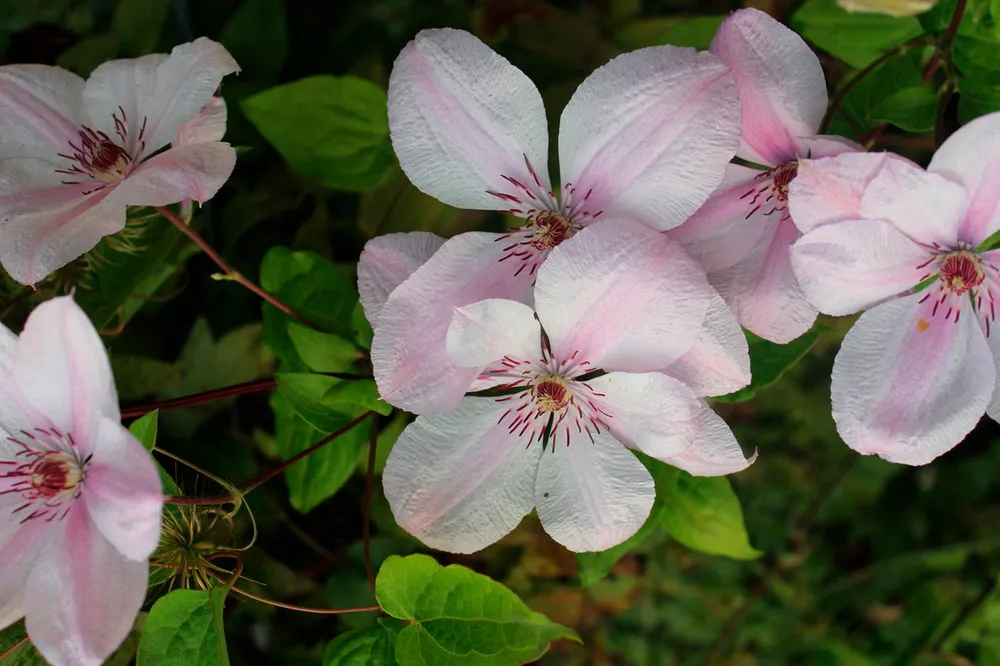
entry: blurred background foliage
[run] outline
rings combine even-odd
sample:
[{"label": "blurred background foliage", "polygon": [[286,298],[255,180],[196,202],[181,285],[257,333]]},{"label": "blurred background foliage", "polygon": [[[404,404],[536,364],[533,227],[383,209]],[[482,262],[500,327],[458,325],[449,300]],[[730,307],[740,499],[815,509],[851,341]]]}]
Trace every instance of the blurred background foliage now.
[{"label": "blurred background foliage", "polygon": [[[471,30],[526,72],[542,91],[553,127],[565,102],[587,74],[620,52],[660,43],[706,48],[723,16],[744,3],[717,0],[0,0],[0,63],[56,63],[85,76],[103,60],[161,51],[203,34],[223,42],[244,69],[221,87],[230,112],[227,140],[239,148],[239,162],[231,182],[192,218],[207,240],[240,270],[325,329],[321,334],[294,322],[230,281],[213,279],[216,268],[164,220],[135,210],[124,239],[112,239],[32,292],[4,281],[2,321],[16,330],[38,299],[74,288],[109,344],[123,405],[135,405],[278,376],[276,389],[160,414],[157,444],[239,487],[372,408],[379,413],[375,472],[408,419],[379,402],[370,382],[345,382],[321,373],[365,372],[371,332],[358,305],[353,266],[367,238],[395,231],[426,230],[445,235],[508,224],[499,214],[454,210],[414,190],[395,162],[388,136],[384,91],[395,54],[421,28],[451,26]],[[575,557],[548,539],[532,517],[502,542],[472,557],[432,553],[440,564],[458,563],[504,584],[530,607],[578,633],[583,643],[557,639],[540,663],[606,666],[1000,665],[1000,427],[986,418],[961,446],[929,466],[912,469],[854,455],[837,438],[828,406],[832,357],[850,321],[824,319],[805,337],[784,347],[751,340],[755,385],[715,404],[747,449],[761,453],[757,464],[729,480],[698,480],[651,462],[659,491],[655,512],[638,536],[613,552]],[[923,161],[959,123],[1000,108],[1000,1],[970,0],[954,32],[947,31],[959,0],[942,0],[926,14],[898,17],[845,11],[833,0],[747,2],[787,22],[813,46],[824,64],[833,102],[830,131]],[[362,510],[371,423],[367,421],[248,497],[256,527],[256,545],[243,553],[242,588],[281,602],[328,608],[371,605],[362,547]],[[330,665],[392,664],[392,642],[421,628],[367,612],[333,617],[296,613],[229,596],[223,617],[231,664]],[[205,630],[198,641],[219,640],[223,610],[216,596],[173,596],[136,626],[179,613]],[[396,526],[375,483],[371,546],[374,562],[426,550]],[[254,530],[246,509],[229,519],[192,510],[171,514],[197,526],[202,541],[235,547],[250,543]],[[227,663],[182,641],[156,658],[150,643],[129,642],[111,663],[186,664]],[[226,488],[163,457],[159,459],[185,494],[222,494]],[[530,645],[509,659],[446,663],[514,663],[537,656]],[[429,580],[441,574],[423,558],[407,559]],[[39,663],[27,648],[8,657],[14,664]],[[157,438],[156,420],[139,424],[149,445]]]}]

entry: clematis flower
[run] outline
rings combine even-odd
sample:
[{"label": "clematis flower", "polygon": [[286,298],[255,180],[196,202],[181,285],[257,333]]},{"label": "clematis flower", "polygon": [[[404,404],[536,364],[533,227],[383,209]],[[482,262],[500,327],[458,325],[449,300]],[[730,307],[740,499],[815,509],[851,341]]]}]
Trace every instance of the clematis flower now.
[{"label": "clematis flower", "polygon": [[779,343],[786,343],[809,330],[817,314],[798,286],[788,258],[788,247],[800,236],[788,208],[788,186],[796,178],[801,158],[830,156],[862,148],[839,137],[815,134],[828,107],[824,75],[817,57],[797,34],[758,9],[741,9],[722,22],[710,49],[732,68],[742,105],[742,137],[738,157],[768,167],[765,171],[730,164],[720,188],[685,224],[670,232],[704,266],[713,285],[736,313],[741,324],[761,337]]},{"label": "clematis flower", "polygon": [[577,90],[562,114],[558,141],[563,185],[554,190],[549,182],[547,124],[540,94],[524,74],[473,36],[460,30],[423,30],[399,55],[390,78],[388,107],[391,138],[401,166],[416,187],[446,203],[461,208],[498,210],[524,219],[526,223],[507,234],[469,233],[450,239],[388,296],[375,327],[372,355],[375,378],[386,401],[413,412],[445,412],[455,407],[476,373],[455,363],[444,353],[451,308],[493,297],[529,301],[535,274],[550,250],[596,220],[629,218],[661,231],[681,223],[702,204],[720,180],[738,144],[739,106],[729,69],[713,55],[669,46],[644,49],[620,56],[592,73]]},{"label": "clematis flower", "polygon": [[677,354],[673,331],[699,330],[706,282],[695,265],[670,239],[636,222],[601,222],[579,232],[573,241],[558,246],[539,269],[534,294],[535,310],[520,302],[495,298],[456,308],[448,328],[446,349],[453,362],[472,371],[477,389],[496,389],[501,395],[463,397],[455,409],[445,414],[420,416],[402,432],[390,455],[382,478],[386,494],[398,524],[431,547],[462,553],[477,551],[510,532],[534,507],[546,532],[573,551],[605,550],[633,536],[648,516],[655,494],[651,475],[629,449],[635,449],[698,475],[721,475],[741,470],[750,465],[725,423],[683,382],[660,372]]},{"label": "clematis flower", "polygon": [[[170,55],[149,55],[137,59],[110,61],[98,67],[87,81],[61,68],[38,65],[0,66],[0,261],[14,279],[30,286],[94,247],[104,237],[124,228],[127,206],[161,206],[189,199],[201,202],[211,198],[228,178],[236,164],[233,147],[219,141],[218,132],[205,134],[181,128],[195,119],[217,89],[223,76],[239,69],[223,46],[203,38],[174,48]],[[180,139],[171,149],[160,150]]]},{"label": "clematis flower", "polygon": [[1000,347],[994,321],[1000,292],[1000,250],[982,250],[983,242],[1000,229],[1000,114],[991,114],[967,124],[941,145],[926,171],[905,160],[876,155],[846,155],[812,162],[790,189],[793,209],[830,210],[834,220],[812,219],[813,225],[792,248],[792,263],[807,297],[823,312],[839,316],[866,309],[845,338],[835,362],[832,381],[832,412],[843,440],[856,451],[911,465],[923,465],[957,445],[985,413],[1000,419],[1000,393],[995,390]]},{"label": "clematis flower", "polygon": [[150,455],[121,424],[115,386],[106,352],[91,322],[69,296],[45,301],[29,317],[20,338],[0,325],[0,527],[0,629],[25,617],[27,632],[36,648],[53,666],[98,666],[117,648],[129,632],[146,595],[149,556],[157,546],[163,500],[159,476]]}]

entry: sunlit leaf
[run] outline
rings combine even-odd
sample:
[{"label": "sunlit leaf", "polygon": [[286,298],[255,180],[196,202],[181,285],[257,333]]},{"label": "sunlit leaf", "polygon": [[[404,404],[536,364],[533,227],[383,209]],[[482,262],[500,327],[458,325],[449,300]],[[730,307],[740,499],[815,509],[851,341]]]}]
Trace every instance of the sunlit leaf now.
[{"label": "sunlit leaf", "polygon": [[223,607],[228,588],[217,587],[210,590],[176,590],[159,599],[151,608],[141,635],[136,662],[137,666],[228,666],[229,662],[223,625]]}]

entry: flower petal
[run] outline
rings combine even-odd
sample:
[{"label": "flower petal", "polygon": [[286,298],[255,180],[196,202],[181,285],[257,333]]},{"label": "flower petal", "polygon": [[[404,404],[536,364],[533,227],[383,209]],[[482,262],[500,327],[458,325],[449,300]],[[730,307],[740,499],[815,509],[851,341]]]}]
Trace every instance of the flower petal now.
[{"label": "flower petal", "polygon": [[747,459],[728,425],[702,400],[700,414],[699,436],[689,448],[678,454],[665,459],[666,462],[695,476],[721,476],[741,471],[751,465],[758,458],[756,453]]},{"label": "flower petal", "polygon": [[800,157],[808,159],[816,159],[830,157],[848,153],[866,153],[864,146],[846,138],[834,135],[799,136],[797,143],[798,147],[797,152]]},{"label": "flower petal", "polygon": [[765,227],[762,208],[754,211],[756,190],[763,184],[755,179],[764,172],[732,164],[727,166],[725,179],[716,192],[684,223],[668,232],[668,236],[682,244],[686,252],[709,272],[725,269],[730,267],[746,256],[756,243]]},{"label": "flower petal", "polygon": [[134,561],[146,561],[157,547],[160,535],[163,500],[161,481],[152,457],[132,435],[118,422],[102,419],[98,427],[93,457],[87,469],[87,477],[82,498],[94,524],[107,540],[125,557]]},{"label": "flower petal", "polygon": [[914,287],[930,272],[926,264],[933,256],[929,251],[911,240],[890,223],[879,220],[848,220],[818,228],[804,235],[791,247],[791,261],[800,285],[811,303],[824,313],[839,316],[853,313]]},{"label": "flower petal", "polygon": [[100,666],[128,635],[145,598],[148,575],[148,563],[130,561],[122,556],[89,521],[88,513],[80,506],[71,510],[39,554],[27,582],[24,602],[27,632],[38,651],[54,666]]},{"label": "flower petal", "polygon": [[526,447],[524,440],[497,423],[505,407],[491,398],[464,398],[456,409],[445,414],[419,417],[403,431],[389,455],[383,476],[385,494],[398,524],[430,547],[451,552],[471,553],[490,545],[514,529],[534,505],[535,473],[542,450],[537,444]]},{"label": "flower petal", "polygon": [[743,388],[751,382],[751,370],[747,339],[733,312],[719,294],[713,290],[713,297],[705,318],[702,330],[692,347],[676,361],[662,371],[688,385],[700,396],[715,396],[728,394]]},{"label": "flower petal", "polygon": [[415,413],[442,413],[455,408],[477,374],[477,369],[458,366],[446,354],[445,343],[454,308],[489,298],[506,298],[522,301],[530,300],[532,276],[530,271],[500,260],[505,254],[504,236],[471,231],[448,240],[433,257],[394,290],[382,309],[372,344],[372,359],[374,375],[382,397],[393,405]]},{"label": "flower petal", "polygon": [[42,65],[13,65],[0,67],[0,157],[38,157],[55,160],[58,153],[69,153],[69,144],[78,140],[84,80],[76,75],[60,68]]},{"label": "flower petal", "polygon": [[227,105],[222,97],[216,96],[209,99],[195,117],[181,125],[173,142],[174,146],[189,144],[221,141],[225,133],[227,122]]},{"label": "flower petal", "polygon": [[907,160],[887,153],[846,153],[832,158],[800,160],[796,176],[789,185],[789,209],[796,226],[805,233],[819,226],[862,217],[861,204],[864,191],[889,159]]},{"label": "flower petal", "polygon": [[642,463],[610,434],[605,432],[595,437],[594,442],[578,438],[568,447],[554,446],[541,457],[535,484],[535,499],[538,515],[545,530],[552,538],[572,551],[579,552],[602,551],[622,543],[636,533],[648,517],[655,498],[653,479]]},{"label": "flower petal", "polygon": [[755,9],[742,9],[731,14],[722,24],[712,42],[711,50],[730,66],[739,91],[742,114],[742,135],[741,156],[773,167],[797,157],[797,138],[815,134],[827,109],[827,97],[824,73],[817,57],[797,34],[763,12]]},{"label": "flower petal", "polygon": [[967,193],[962,186],[939,175],[927,172],[906,160],[887,160],[865,190],[860,211],[863,218],[887,220],[916,242],[931,245],[936,243],[948,247],[954,246],[959,239],[960,226],[966,205]]},{"label": "flower petal", "polygon": [[178,146],[165,151],[143,162],[118,188],[117,198],[128,205],[147,206],[164,206],[190,198],[201,203],[212,198],[231,175],[236,163],[236,152],[228,143],[208,142]]},{"label": "flower petal", "polygon": [[739,105],[735,87],[725,64],[711,54],[668,45],[637,50],[620,56],[593,72],[578,88],[564,110],[560,121],[559,152],[563,184],[587,195],[584,209],[592,215],[627,216],[660,231],[676,227],[696,211],[718,186],[738,145]]},{"label": "flower petal", "polygon": [[994,363],[983,332],[966,300],[966,306],[958,322],[932,316],[933,300],[920,304],[925,294],[919,293],[882,304],[863,314],[845,338],[834,364],[831,392],[834,418],[840,435],[851,448],[863,454],[876,454],[889,461],[913,465],[925,464],[957,445],[980,419],[990,401],[996,378]]},{"label": "flower petal", "polygon": [[3,629],[24,616],[24,589],[25,583],[37,558],[40,547],[44,545],[47,525],[43,520],[32,520],[22,524],[23,515],[11,513],[25,500],[19,494],[0,497],[0,622]]},{"label": "flower petal", "polygon": [[790,219],[770,221],[761,238],[745,259],[731,268],[711,274],[708,279],[733,310],[742,326],[759,336],[780,344],[788,343],[810,329],[817,315],[816,309],[807,301],[793,273],[789,257],[789,247],[799,237],[799,233]]},{"label": "flower petal", "polygon": [[428,232],[410,232],[389,234],[373,238],[367,242],[360,256],[357,269],[360,299],[367,319],[374,328],[377,324],[382,308],[394,289],[431,258],[436,251],[444,244],[445,239]]},{"label": "flower petal", "polygon": [[112,115],[124,111],[129,141],[128,151],[134,156],[151,155],[175,139],[182,124],[195,118],[207,102],[214,96],[224,76],[239,71],[239,67],[223,46],[206,38],[199,38],[194,41],[176,46],[169,55],[155,54],[131,60],[116,60],[107,62],[96,68],[89,78],[84,91],[84,104],[91,126],[114,137],[115,125]]},{"label": "flower petal", "polygon": [[[459,29],[423,30],[402,50],[394,65],[389,84],[388,99],[389,128],[393,145],[403,171],[418,189],[452,206],[470,209],[510,209],[513,204],[488,192],[507,193],[520,198],[530,207],[529,201],[551,189],[548,176],[548,130],[542,98],[533,83],[519,70],[471,34]],[[531,194],[505,179],[505,175],[531,190]]]},{"label": "flower petal", "polygon": [[1000,229],[1000,113],[992,113],[971,121],[949,137],[938,149],[931,160],[928,170],[946,177],[963,185],[970,199],[969,207],[964,218],[961,231],[963,239],[977,246]]},{"label": "flower petal", "polygon": [[700,333],[704,317],[713,296],[702,269],[682,251],[681,246],[661,234],[628,219],[608,219],[587,227],[554,249],[539,271],[535,291],[536,312],[558,358],[567,358],[576,353],[595,367],[610,371],[644,372],[664,369],[688,350]]},{"label": "flower petal", "polygon": [[541,350],[541,330],[531,308],[519,302],[500,299],[489,299],[455,309],[447,335],[446,350],[452,361],[463,367],[474,367],[479,369],[506,356],[519,360],[535,360]]},{"label": "flower petal", "polygon": [[12,373],[17,385],[25,399],[51,420],[51,424],[64,431],[71,432],[83,456],[94,453],[99,443],[95,439],[100,421],[103,417],[119,423],[120,415],[114,380],[104,345],[89,318],[69,295],[43,302],[30,315],[19,338],[12,364]]},{"label": "flower petal", "polygon": [[[613,372],[586,382],[599,395],[594,400],[609,417],[607,422],[612,434],[619,442],[656,458],[665,459],[686,450],[697,437],[700,411],[699,401],[692,390],[678,380],[663,374],[655,373],[638,374]],[[590,444],[579,436],[570,447]]]}]

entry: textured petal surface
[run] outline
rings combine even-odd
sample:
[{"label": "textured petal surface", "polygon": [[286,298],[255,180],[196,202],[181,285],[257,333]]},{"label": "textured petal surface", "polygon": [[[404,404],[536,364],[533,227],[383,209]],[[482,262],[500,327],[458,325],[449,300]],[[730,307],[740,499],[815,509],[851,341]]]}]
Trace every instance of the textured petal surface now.
[{"label": "textured petal surface", "polygon": [[535,360],[541,351],[541,329],[531,308],[519,302],[500,299],[490,299],[455,309],[446,339],[446,350],[452,361],[461,366],[480,368],[506,356],[520,360]]},{"label": "textured petal surface", "polygon": [[0,622],[1,629],[24,617],[24,585],[38,556],[38,549],[45,544],[46,524],[40,520],[29,521],[22,525],[20,516],[11,512],[24,502],[20,495],[14,494],[0,497]]},{"label": "textured petal surface", "polygon": [[227,122],[227,107],[223,97],[211,97],[195,117],[181,125],[173,142],[174,146],[189,144],[221,141],[225,133]]},{"label": "textured petal surface", "polygon": [[655,496],[653,480],[643,464],[625,447],[606,432],[596,437],[594,442],[577,438],[569,447],[557,446],[551,448],[541,456],[535,484],[535,495],[538,515],[545,530],[556,541],[575,552],[602,551],[621,543],[636,533],[649,515]]},{"label": "textured petal surface", "polygon": [[800,235],[790,219],[770,221],[760,239],[746,258],[731,268],[711,274],[710,281],[736,314],[741,325],[759,336],[780,344],[793,340],[810,329],[817,315],[816,309],[808,302],[793,273],[789,256],[789,247]]},{"label": "textured petal surface", "polygon": [[753,210],[755,192],[762,184],[757,178],[763,172],[734,164],[727,165],[725,179],[718,189],[699,210],[680,226],[668,232],[669,237],[681,243],[688,254],[710,272],[729,268],[745,257],[757,242],[766,225],[762,217],[766,209]]},{"label": "textured petal surface", "polygon": [[[997,371],[996,384],[989,404],[986,410],[987,414],[995,421],[1000,422],[1000,336],[995,331],[993,323],[991,321],[990,333],[986,338],[989,347],[993,357],[994,366]],[[982,320],[978,318],[981,326],[983,324]]]},{"label": "textured petal surface", "polygon": [[145,598],[148,576],[148,564],[127,560],[106,540],[89,520],[87,512],[81,506],[69,512],[63,529],[56,530],[38,557],[27,582],[25,600],[26,630],[36,648],[53,666],[100,666],[128,635]]},{"label": "textured petal surface", "polygon": [[822,312],[837,316],[851,314],[916,286],[931,269],[924,265],[934,256],[926,249],[911,240],[889,223],[879,220],[850,220],[818,228],[806,234],[793,245],[791,250],[792,264],[800,285],[811,303]]},{"label": "textured petal surface", "polygon": [[410,232],[389,234],[374,238],[367,242],[360,256],[357,269],[360,300],[368,320],[375,328],[383,307],[393,290],[421,266],[429,260],[444,243],[445,239],[428,232]]},{"label": "textured petal surface", "polygon": [[84,456],[95,452],[95,437],[101,418],[121,421],[114,380],[104,345],[86,314],[68,295],[52,299],[39,305],[27,319],[11,364],[13,376],[24,398],[49,418],[54,426],[71,433]]},{"label": "textured petal surface", "polygon": [[864,191],[888,159],[904,159],[890,156],[886,153],[846,153],[835,157],[800,161],[796,177],[789,186],[789,208],[796,226],[804,233],[823,225],[861,217],[861,204]]},{"label": "textured petal surface", "polygon": [[814,135],[826,111],[827,99],[824,73],[817,57],[797,34],[758,9],[744,9],[735,12],[722,23],[711,45],[711,50],[730,66],[738,88],[742,109],[742,136],[741,155],[751,160],[774,166],[797,157],[797,137]]},{"label": "textured petal surface", "polygon": [[737,319],[724,300],[713,290],[713,297],[704,321],[702,330],[692,347],[676,361],[663,371],[685,383],[701,396],[716,396],[731,393],[747,386],[751,381],[751,369],[747,339]]},{"label": "textured petal surface", "polygon": [[383,476],[385,494],[398,524],[430,547],[451,552],[471,553],[490,545],[515,528],[534,506],[535,475],[542,448],[537,445],[526,447],[522,438],[509,434],[506,427],[496,424],[505,407],[490,398],[465,398],[456,409],[446,414],[419,417],[403,431],[390,453]]},{"label": "textured petal surface", "polygon": [[502,237],[495,234],[472,232],[457,236],[447,241],[434,256],[394,290],[382,310],[372,345],[372,359],[375,378],[383,398],[400,408],[416,413],[441,413],[451,410],[457,405],[477,374],[477,369],[458,366],[446,355],[445,342],[454,308],[491,298],[506,298],[523,301],[530,300],[533,277],[527,269],[517,274],[517,266],[498,262],[504,255]]},{"label": "textured petal surface", "polygon": [[206,38],[201,38],[175,47],[168,56],[157,54],[130,60],[109,61],[97,67],[88,79],[84,93],[84,104],[91,126],[115,136],[114,113],[125,112],[130,154],[150,155],[174,140],[183,124],[195,118],[208,101],[214,96],[224,76],[239,71],[239,67],[223,46]]},{"label": "textured petal surface", "polygon": [[851,448],[863,454],[876,454],[889,461],[914,465],[925,464],[957,445],[976,424],[984,413],[994,390],[996,375],[993,359],[981,327],[967,305],[958,323],[931,315],[933,300],[918,304],[925,294],[919,293],[882,304],[862,315],[846,337],[835,360],[831,388],[833,414],[840,435]]},{"label": "textured petal surface", "polygon": [[156,548],[159,541],[163,500],[160,477],[150,453],[118,422],[102,419],[98,427],[92,460],[88,467],[86,483],[82,497],[93,523],[105,538],[127,559],[144,562]]},{"label": "textured petal surface", "polygon": [[739,105],[735,87],[726,65],[710,54],[669,46],[645,48],[619,56],[590,75],[576,91],[561,116],[559,138],[560,167],[564,185],[572,184],[578,192],[589,192],[586,209],[593,214],[603,210],[606,215],[626,215],[660,231],[678,226],[701,206],[722,180],[727,164],[737,149],[739,130]]},{"label": "textured petal surface", "polygon": [[610,371],[647,372],[665,368],[688,350],[700,333],[704,317],[712,298],[712,292],[700,267],[684,253],[679,244],[635,222],[623,219],[602,221],[585,229],[555,248],[539,270],[535,292],[536,312],[558,358],[568,358],[576,352],[595,367]]},{"label": "textured petal surface", "polygon": [[144,206],[163,206],[189,199],[200,203],[212,198],[232,174],[236,161],[235,150],[227,143],[209,142],[178,146],[161,153],[147,160],[119,186],[116,196],[122,203]]},{"label": "textured petal surface", "polygon": [[742,471],[756,460],[756,452],[750,459],[746,458],[740,446],[728,425],[705,402],[701,402],[699,435],[692,445],[683,452],[665,459],[666,462],[695,476],[720,476]]},{"label": "textured petal surface", "polygon": [[66,153],[70,142],[77,142],[84,81],[76,75],[60,68],[42,65],[12,65],[0,68],[0,158],[19,157],[39,157],[56,160],[56,153]]},{"label": "textured petal surface", "polygon": [[[523,73],[468,32],[451,29],[422,30],[402,51],[394,64],[388,91],[389,125],[393,146],[403,170],[418,189],[452,206],[471,209],[510,209],[511,203],[491,195],[487,191],[525,195],[502,176],[507,176],[536,191],[549,192],[548,165],[548,132],[543,103],[537,88]],[[535,175],[525,163],[529,160]]]},{"label": "textured petal surface", "polygon": [[967,201],[967,193],[962,186],[936,174],[927,172],[907,161],[888,159],[866,188],[862,200],[861,217],[871,219],[883,219],[892,223],[901,231],[915,241],[926,244],[938,243],[943,246],[954,246],[959,238],[960,226]]},{"label": "textured petal surface", "polygon": [[976,246],[1000,229],[1000,113],[992,113],[971,121],[948,138],[934,154],[928,169],[964,186],[970,200],[961,228],[962,239]]},{"label": "textured petal surface", "polygon": [[[599,400],[601,409],[611,415],[608,423],[615,438],[624,444],[656,458],[665,459],[687,449],[698,435],[700,402],[690,388],[674,378],[658,373],[637,374],[613,372],[587,382],[595,391],[603,395]],[[579,444],[585,446],[590,444],[581,437],[574,440],[570,448]]]}]

